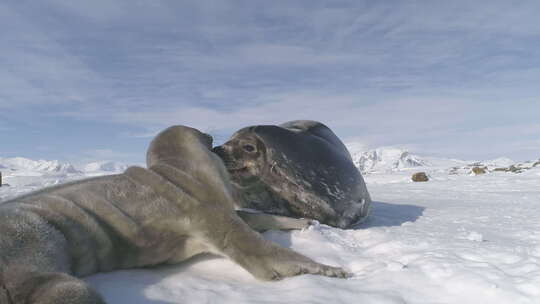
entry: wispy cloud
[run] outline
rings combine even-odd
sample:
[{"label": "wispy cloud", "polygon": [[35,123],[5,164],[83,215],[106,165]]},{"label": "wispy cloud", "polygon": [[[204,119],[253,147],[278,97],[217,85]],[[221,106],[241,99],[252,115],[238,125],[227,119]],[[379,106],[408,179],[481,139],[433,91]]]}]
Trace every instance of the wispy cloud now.
[{"label": "wispy cloud", "polygon": [[[0,6],[0,24],[5,30],[0,38],[0,119],[10,119],[10,126],[20,130],[26,122],[67,118],[73,123],[78,121],[126,126],[116,133],[130,139],[144,139],[170,124],[186,124],[222,137],[245,125],[275,123],[298,118],[325,121],[343,138],[357,138],[373,145],[401,144],[431,151],[443,150],[455,156],[488,153],[486,138],[504,135],[507,142],[516,141],[516,136],[502,130],[535,123],[534,113],[539,111],[537,81],[540,77],[540,23],[536,15],[540,5],[537,1],[510,2],[497,0],[486,3],[463,1],[313,1],[279,2],[227,1],[150,1],[104,0],[85,2],[45,0],[37,2],[3,2]],[[534,153],[509,147],[504,153],[528,157]],[[525,141],[539,133],[519,135]]]},{"label": "wispy cloud", "polygon": [[93,149],[95,150],[90,150],[85,152],[85,154],[92,157],[92,158],[104,160],[114,159],[123,157],[128,156],[128,155],[129,154],[116,152],[110,149]]}]

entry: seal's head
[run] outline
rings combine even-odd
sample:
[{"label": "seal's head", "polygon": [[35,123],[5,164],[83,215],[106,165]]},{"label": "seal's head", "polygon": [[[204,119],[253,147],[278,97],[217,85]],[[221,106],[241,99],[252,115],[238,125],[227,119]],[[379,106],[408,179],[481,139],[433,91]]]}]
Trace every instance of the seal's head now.
[{"label": "seal's head", "polygon": [[231,177],[231,181],[240,187],[244,187],[256,182],[266,169],[266,147],[263,141],[248,127],[237,132],[223,145],[215,147],[213,150],[223,161]]},{"label": "seal's head", "polygon": [[362,219],[367,215],[370,198],[361,175],[354,166],[349,153],[337,136],[324,124],[313,121],[294,121],[279,125],[261,125],[244,128],[235,133],[228,142],[213,149],[222,159],[231,177],[233,184],[241,194],[243,207],[260,210],[265,212],[297,217],[311,218],[333,226],[346,227]]}]

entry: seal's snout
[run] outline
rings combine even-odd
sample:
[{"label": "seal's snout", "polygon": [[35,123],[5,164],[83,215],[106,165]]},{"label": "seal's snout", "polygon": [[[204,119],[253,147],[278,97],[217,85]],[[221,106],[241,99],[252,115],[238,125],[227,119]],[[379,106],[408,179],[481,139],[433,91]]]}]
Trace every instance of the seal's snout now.
[{"label": "seal's snout", "polygon": [[225,166],[229,172],[235,172],[241,170],[245,170],[245,164],[244,164],[240,161],[238,159],[235,155],[233,148],[229,146],[226,144],[223,145],[214,147],[212,150],[223,162]]},{"label": "seal's snout", "polygon": [[213,148],[212,151],[217,154],[218,154],[223,151],[223,148],[221,146],[217,146]]},{"label": "seal's snout", "polygon": [[213,148],[212,151],[213,152],[219,156],[221,158],[223,158],[226,154],[226,150],[221,146],[217,146]]},{"label": "seal's snout", "polygon": [[217,146],[212,149],[212,152],[216,154],[225,164],[228,168],[230,166],[230,162],[232,162],[231,156],[229,152],[230,151],[227,151],[226,147],[222,146]]}]

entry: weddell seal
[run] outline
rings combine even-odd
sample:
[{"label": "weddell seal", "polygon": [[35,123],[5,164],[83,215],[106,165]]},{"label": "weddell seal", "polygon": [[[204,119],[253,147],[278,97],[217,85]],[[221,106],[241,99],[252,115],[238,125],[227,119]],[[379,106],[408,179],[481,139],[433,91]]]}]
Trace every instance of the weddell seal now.
[{"label": "weddell seal", "polygon": [[161,264],[178,263],[200,253],[213,253],[227,257],[261,280],[273,280],[306,273],[346,278],[349,274],[341,268],[323,265],[289,249],[281,247],[264,239],[236,215],[228,174],[219,157],[211,152],[212,138],[198,130],[182,126],[174,126],[163,131],[151,142],[147,155],[147,169],[140,167],[130,167],[122,174],[93,178],[53,187],[25,195],[0,204],[0,304],[69,304],[73,303],[91,304],[105,302],[89,285],[77,278],[99,272]]},{"label": "weddell seal", "polygon": [[371,199],[362,176],[353,163],[349,152],[337,136],[324,124],[314,121],[299,120],[277,125],[261,125],[246,127],[233,134],[229,141],[213,149],[223,160],[231,176],[232,184],[237,188],[243,208],[261,210],[267,213],[314,219],[322,223],[341,228],[345,228],[362,221],[368,216]]}]

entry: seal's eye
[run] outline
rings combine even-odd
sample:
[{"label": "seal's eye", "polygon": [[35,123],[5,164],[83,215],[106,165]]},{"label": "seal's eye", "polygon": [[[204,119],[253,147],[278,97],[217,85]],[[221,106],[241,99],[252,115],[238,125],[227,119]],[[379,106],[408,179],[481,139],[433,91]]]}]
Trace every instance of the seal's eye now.
[{"label": "seal's eye", "polygon": [[243,146],[243,149],[248,152],[252,152],[255,151],[255,147],[253,145],[247,144]]}]

